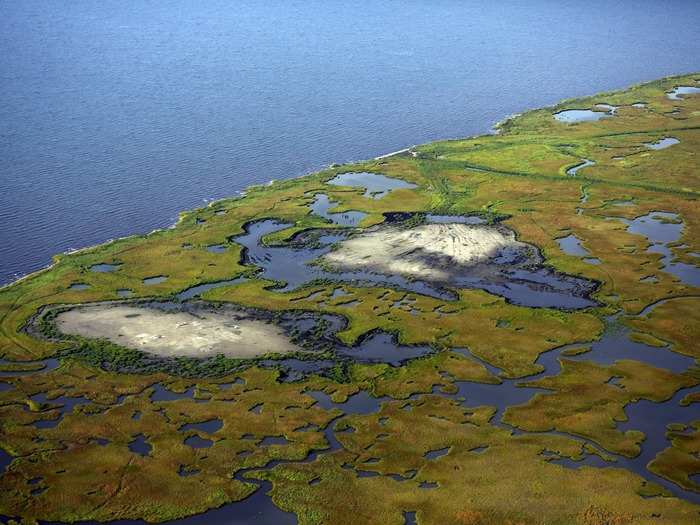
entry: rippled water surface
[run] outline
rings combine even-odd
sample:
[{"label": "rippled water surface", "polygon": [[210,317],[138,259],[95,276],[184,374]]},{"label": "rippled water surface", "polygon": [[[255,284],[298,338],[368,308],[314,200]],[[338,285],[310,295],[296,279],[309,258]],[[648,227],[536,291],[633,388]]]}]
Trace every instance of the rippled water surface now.
[{"label": "rippled water surface", "polygon": [[230,195],[252,183],[297,176],[333,162],[371,157],[430,140],[481,133],[507,114],[649,79],[698,69],[700,2],[644,2],[633,5],[620,1],[446,2],[361,0],[357,2],[292,1],[188,2],[88,2],[4,2],[0,22],[0,230],[3,246],[0,255],[0,283],[48,264],[53,253],[172,224],[180,210],[203,204],[204,200]]}]

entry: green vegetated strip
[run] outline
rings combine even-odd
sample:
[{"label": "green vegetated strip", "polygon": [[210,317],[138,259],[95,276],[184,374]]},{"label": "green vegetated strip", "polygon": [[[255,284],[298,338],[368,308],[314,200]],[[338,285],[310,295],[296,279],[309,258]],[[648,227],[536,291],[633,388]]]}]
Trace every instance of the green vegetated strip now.
[{"label": "green vegetated strip", "polygon": [[479,165],[454,161],[435,161],[441,163],[448,163],[452,166],[471,170],[480,171],[501,176],[513,176],[560,182],[564,180],[576,184],[583,182],[594,184],[601,184],[626,188],[633,188],[646,190],[656,192],[671,193],[694,197],[700,197],[700,191],[666,187],[653,184],[617,181],[580,175],[568,179],[564,179],[560,176],[552,175],[497,170],[484,165]]}]

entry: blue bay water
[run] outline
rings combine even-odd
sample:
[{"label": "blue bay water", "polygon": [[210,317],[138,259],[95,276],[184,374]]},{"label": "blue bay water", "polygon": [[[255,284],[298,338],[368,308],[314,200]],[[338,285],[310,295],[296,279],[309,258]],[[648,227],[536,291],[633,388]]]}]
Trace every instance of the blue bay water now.
[{"label": "blue bay water", "polygon": [[433,0],[415,1],[182,1],[75,1],[69,2],[0,2],[0,284],[50,263],[51,254],[173,224],[178,212],[234,193],[250,184],[301,175],[331,163],[372,157],[416,143],[486,132],[506,115],[571,97],[617,88],[666,75],[700,70],[700,2],[684,1],[547,0],[486,2]]}]

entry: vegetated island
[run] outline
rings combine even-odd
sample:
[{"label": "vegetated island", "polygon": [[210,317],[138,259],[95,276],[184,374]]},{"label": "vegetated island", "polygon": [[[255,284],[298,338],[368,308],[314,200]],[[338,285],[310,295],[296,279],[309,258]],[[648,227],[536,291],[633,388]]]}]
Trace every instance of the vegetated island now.
[{"label": "vegetated island", "polygon": [[700,346],[700,73],[669,78],[531,111],[499,123],[497,134],[430,143],[372,160],[334,166],[307,176],[249,188],[244,195],[184,213],[174,228],[56,256],[52,266],[0,289],[0,516],[8,523],[140,520],[159,522],[201,514],[213,523],[255,511],[278,523],[324,524],[697,523],[700,519]]}]

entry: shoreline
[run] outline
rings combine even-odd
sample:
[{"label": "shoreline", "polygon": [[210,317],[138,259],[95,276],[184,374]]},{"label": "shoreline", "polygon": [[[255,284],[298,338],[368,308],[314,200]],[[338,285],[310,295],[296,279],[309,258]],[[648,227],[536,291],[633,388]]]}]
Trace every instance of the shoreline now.
[{"label": "shoreline", "polygon": [[[381,160],[410,151],[414,148],[433,143],[472,139],[487,135],[501,135],[504,126],[513,120],[532,112],[546,110],[554,110],[571,102],[612,94],[621,91],[634,89],[651,83],[668,81],[675,78],[693,75],[700,75],[700,71],[680,73],[650,80],[646,80],[623,87],[582,96],[565,98],[556,103],[541,107],[525,109],[521,112],[510,114],[494,124],[486,133],[450,138],[443,138],[420,144],[413,145],[402,149],[366,159],[360,159],[343,163],[341,166],[364,162]],[[184,215],[200,208],[191,208],[180,212],[176,221],[169,226],[152,230],[147,233],[137,233],[109,239],[92,245],[57,253],[52,256],[52,262],[45,266],[21,276],[14,280],[0,285],[0,292],[52,269],[57,263],[54,259],[62,256],[82,253],[103,246],[107,246],[116,242],[139,237],[146,238],[153,234],[176,228],[182,220]],[[260,183],[251,185],[228,196],[209,201],[204,208],[210,208],[216,204],[230,199],[244,198],[247,193],[247,189],[253,186],[265,185],[269,183]],[[285,180],[292,180],[299,179],[319,172],[325,168],[320,168]]]}]

